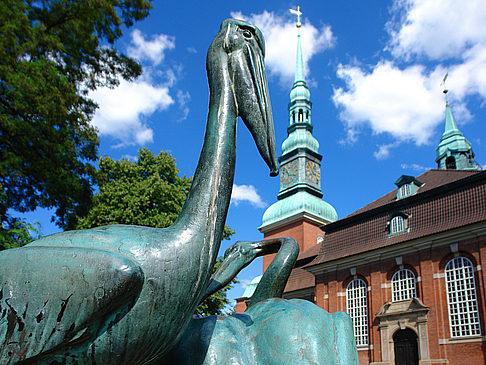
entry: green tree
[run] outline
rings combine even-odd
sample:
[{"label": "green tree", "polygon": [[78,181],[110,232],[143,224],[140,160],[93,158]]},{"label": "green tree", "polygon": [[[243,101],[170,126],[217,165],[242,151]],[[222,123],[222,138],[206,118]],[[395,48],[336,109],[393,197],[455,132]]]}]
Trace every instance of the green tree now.
[{"label": "green tree", "polygon": [[[99,188],[93,199],[93,205],[87,215],[79,220],[77,228],[82,229],[111,224],[124,224],[141,225],[159,228],[170,226],[178,216],[189,191],[192,179],[180,176],[173,157],[163,150],[157,155],[145,148],[139,150],[137,160],[133,162],[125,158],[116,161],[107,156],[101,158],[97,175],[97,181]],[[224,308],[229,302],[226,296],[227,291],[238,281],[234,280],[232,284],[205,300],[197,309],[197,315],[221,314]],[[224,239],[228,239],[234,233],[225,225]],[[222,259],[218,259],[216,267],[220,265]]]},{"label": "green tree", "polygon": [[93,164],[97,159],[98,142],[97,131],[89,123],[97,106],[88,96],[88,92],[102,86],[115,87],[120,77],[130,81],[141,74],[141,66],[134,60],[114,49],[114,43],[122,34],[122,29],[147,16],[152,4],[147,0],[93,0],[87,1],[65,0],[2,0],[0,4],[0,184],[2,195],[0,202],[0,237],[14,238],[15,234],[9,235],[10,230],[18,228],[19,219],[12,217],[12,211],[25,212],[41,207],[55,209],[54,221],[62,228],[73,228],[76,224],[76,217],[86,215],[91,203],[93,181],[96,169]]},{"label": "green tree", "polygon": [[77,228],[84,229],[113,223],[140,225],[155,227],[167,227],[175,221],[182,207],[191,184],[191,179],[186,177],[179,177],[174,158],[164,151],[157,155],[146,148],[139,149],[137,160],[133,162],[125,158],[117,161],[106,155],[100,159],[97,175],[97,184],[100,191],[93,197],[93,205],[87,215],[79,220]]}]

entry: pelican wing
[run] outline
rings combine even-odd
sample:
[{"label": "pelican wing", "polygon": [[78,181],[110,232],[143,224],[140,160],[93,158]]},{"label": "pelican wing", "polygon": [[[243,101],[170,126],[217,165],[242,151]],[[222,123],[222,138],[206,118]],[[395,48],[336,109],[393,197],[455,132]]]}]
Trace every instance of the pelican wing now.
[{"label": "pelican wing", "polygon": [[91,341],[126,314],[136,300],[141,290],[144,278],[143,273],[138,265],[123,255],[94,249],[57,247],[26,247],[4,251],[0,255],[0,364],[11,364],[27,359],[41,359],[50,354],[62,351],[75,351],[88,345]]}]

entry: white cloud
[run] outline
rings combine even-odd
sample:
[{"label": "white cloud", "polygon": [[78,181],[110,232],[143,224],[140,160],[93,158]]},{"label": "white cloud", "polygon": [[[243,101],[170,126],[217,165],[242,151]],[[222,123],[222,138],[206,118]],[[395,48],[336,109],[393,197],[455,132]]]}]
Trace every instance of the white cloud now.
[{"label": "white cloud", "polygon": [[[169,88],[175,83],[176,75],[180,70],[171,68],[161,69],[153,69],[157,65],[163,61],[165,51],[175,47],[174,38],[163,34],[154,35],[147,41],[145,35],[139,30],[135,29],[132,33],[131,43],[127,48],[128,55],[139,59],[149,61],[144,67],[144,75],[132,83],[121,79],[118,86],[112,89],[108,88],[100,88],[90,93],[90,97],[99,105],[91,123],[97,127],[101,136],[109,136],[119,141],[118,147],[129,145],[142,145],[152,142],[154,133],[146,121],[154,112],[164,110],[174,103]],[[154,80],[165,80],[161,83]]]},{"label": "white cloud", "polygon": [[243,201],[247,201],[254,206],[259,208],[263,208],[267,206],[267,205],[262,199],[258,193],[253,185],[238,185],[234,184],[231,198],[231,202],[238,206],[239,203]]},{"label": "white cloud", "polygon": [[[412,66],[402,70],[390,62],[386,61],[376,65],[369,73],[358,67],[339,65],[337,76],[345,81],[347,88],[335,88],[333,98],[334,104],[341,110],[340,117],[351,131],[360,129],[364,125],[369,126],[375,134],[387,133],[400,141],[413,141],[419,145],[428,142],[437,124],[441,123],[443,116],[444,102],[439,87],[443,71],[439,69],[431,73],[427,74],[422,66]],[[381,158],[385,157],[387,149],[382,147]],[[350,135],[356,138],[356,132],[351,132]]]},{"label": "white cloud", "polygon": [[402,13],[403,17],[398,17],[399,21],[388,23],[391,39],[388,48],[396,59],[403,58],[407,60],[415,58],[438,62],[449,61],[449,77],[447,83],[448,88],[453,92],[453,97],[459,100],[473,94],[479,94],[486,100],[486,32],[484,31],[486,22],[486,2],[482,0],[470,0],[462,2],[459,7],[456,0],[397,0],[394,9],[395,13]]},{"label": "white cloud", "polygon": [[432,169],[432,167],[427,167],[414,163],[410,164],[401,164],[401,168],[405,170],[410,170],[422,172],[422,171],[426,171]]},{"label": "white cloud", "polygon": [[[355,140],[359,130],[365,126],[370,128],[374,134],[388,133],[395,142],[409,141],[419,145],[430,142],[434,131],[443,121],[444,103],[439,84],[448,70],[447,88],[451,90],[449,98],[452,102],[453,111],[459,124],[471,118],[467,105],[467,96],[480,95],[486,102],[486,33],[483,28],[486,23],[486,3],[482,0],[472,0],[459,4],[453,0],[395,0],[392,14],[394,18],[387,25],[391,39],[385,50],[390,51],[392,59],[383,58],[369,69],[360,66],[342,65],[338,67],[337,76],[345,81],[346,86],[334,89],[333,101],[340,110],[340,117],[346,124],[348,136],[352,136]],[[391,150],[384,144],[375,154],[375,158],[386,158]]]},{"label": "white cloud", "polygon": [[99,104],[99,106],[91,123],[99,129],[101,135],[107,135],[119,140],[122,146],[132,144],[142,145],[153,141],[153,130],[143,120],[158,110],[163,110],[170,106],[174,101],[170,95],[168,87],[164,86],[155,86],[148,82],[143,80],[139,80],[131,83],[121,79],[119,86],[113,89],[105,88],[101,88],[94,91],[89,95]]},{"label": "white cloud", "polygon": [[486,3],[482,0],[470,0],[459,2],[455,0],[395,0],[394,11],[397,21],[388,23],[391,36],[390,48],[395,57],[410,57],[414,55],[425,56],[429,59],[437,60],[460,57],[463,52],[477,44],[486,42],[486,34],[484,28],[486,21]]},{"label": "white cloud", "polygon": [[127,48],[128,56],[143,60],[149,60],[155,66],[159,64],[164,58],[164,52],[175,47],[174,37],[163,34],[153,34],[151,40],[146,40],[144,34],[140,30],[136,29],[132,31],[132,44]]},{"label": "white cloud", "polygon": [[189,101],[190,102],[191,98],[190,94],[188,92],[184,92],[178,89],[177,94],[177,100],[179,107],[179,108],[182,112],[182,117],[178,120],[181,121],[186,120],[189,114],[190,110],[188,106]]},{"label": "white cloud", "polygon": [[459,101],[472,94],[479,94],[486,100],[486,32],[484,31],[486,22],[486,2],[482,0],[470,0],[462,2],[459,7],[456,0],[396,0],[394,12],[402,14],[398,21],[388,23],[391,39],[387,48],[397,60],[403,58],[407,60],[415,59],[437,62],[448,62],[449,77],[447,81],[447,86],[453,93],[452,97]]},{"label": "white cloud", "polygon": [[[290,16],[286,17],[280,16],[272,12],[265,11],[260,14],[252,14],[248,17],[240,12],[231,12],[232,17],[248,21],[259,27],[265,38],[266,55],[265,60],[269,74],[279,77],[282,82],[287,82],[293,80],[295,72],[297,34],[295,22]],[[318,29],[307,20],[302,22],[301,33],[301,40],[305,71],[307,76],[310,73],[308,63],[311,58],[316,54],[325,50],[333,46],[335,40],[331,30],[330,26],[324,26]]]},{"label": "white cloud", "polygon": [[477,45],[473,48],[466,51],[463,55],[463,62],[454,66],[449,68],[449,76],[446,84],[451,91],[451,96],[459,100],[463,99],[470,95],[478,94],[482,97],[484,102],[486,99],[486,41],[484,45]]},{"label": "white cloud", "polygon": [[391,144],[386,144],[378,146],[378,151],[376,151],[373,153],[374,157],[378,160],[383,160],[388,158],[390,154],[390,149],[394,147],[396,147],[399,145],[396,143],[389,143]]}]

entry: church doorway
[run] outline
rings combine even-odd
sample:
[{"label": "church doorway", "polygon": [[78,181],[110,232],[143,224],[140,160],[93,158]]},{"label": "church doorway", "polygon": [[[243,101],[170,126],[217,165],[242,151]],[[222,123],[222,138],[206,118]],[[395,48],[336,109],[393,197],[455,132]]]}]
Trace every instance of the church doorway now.
[{"label": "church doorway", "polygon": [[418,350],[418,340],[417,336],[413,330],[406,328],[407,329],[400,330],[395,333],[393,337],[394,345],[395,361],[395,365],[419,365]]}]

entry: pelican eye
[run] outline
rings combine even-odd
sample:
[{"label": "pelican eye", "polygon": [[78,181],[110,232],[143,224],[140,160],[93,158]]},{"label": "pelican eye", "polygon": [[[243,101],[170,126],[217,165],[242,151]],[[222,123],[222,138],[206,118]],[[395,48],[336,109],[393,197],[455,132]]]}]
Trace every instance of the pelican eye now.
[{"label": "pelican eye", "polygon": [[244,29],[243,32],[243,36],[247,39],[248,39],[252,38],[252,34],[250,30],[246,29]]}]

